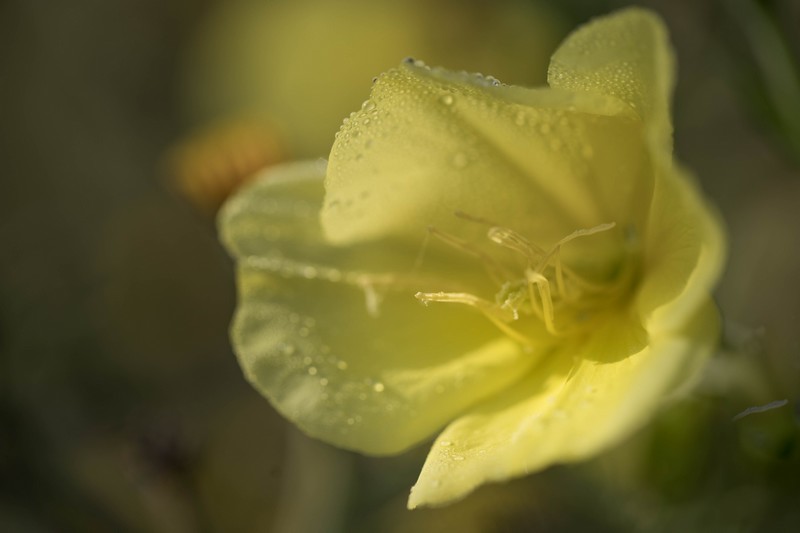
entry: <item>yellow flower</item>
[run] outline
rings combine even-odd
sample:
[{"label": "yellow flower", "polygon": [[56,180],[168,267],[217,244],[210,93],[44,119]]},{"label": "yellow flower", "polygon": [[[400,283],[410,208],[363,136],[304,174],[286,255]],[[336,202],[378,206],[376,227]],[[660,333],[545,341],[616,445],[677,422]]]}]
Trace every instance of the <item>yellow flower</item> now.
[{"label": "yellow flower", "polygon": [[551,59],[548,88],[529,89],[503,85],[491,78],[432,69],[410,61],[378,78],[365,104],[341,128],[327,163],[301,163],[273,169],[227,204],[221,216],[222,237],[238,260],[240,301],[232,331],[234,346],[247,377],[284,415],[309,434],[341,447],[377,455],[399,453],[441,430],[409,499],[409,506],[442,504],[458,499],[483,483],[520,476],[556,463],[581,460],[612,446],[644,424],[668,395],[691,384],[718,340],[718,316],[709,294],[722,268],[725,244],[719,221],[687,175],[672,159],[669,107],[673,67],[665,30],[658,17],[642,9],[630,9],[594,21],[571,34]]}]

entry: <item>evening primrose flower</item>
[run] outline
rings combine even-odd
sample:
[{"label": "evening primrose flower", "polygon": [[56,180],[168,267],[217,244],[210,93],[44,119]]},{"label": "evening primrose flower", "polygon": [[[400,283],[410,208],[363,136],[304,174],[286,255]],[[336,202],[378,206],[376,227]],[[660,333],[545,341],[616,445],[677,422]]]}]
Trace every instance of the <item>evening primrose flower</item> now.
[{"label": "evening primrose flower", "polygon": [[492,78],[432,69],[411,60],[377,78],[369,100],[343,124],[327,162],[298,163],[272,169],[227,204],[221,216],[222,238],[238,261],[240,302],[232,329],[233,343],[247,378],[288,418],[311,435],[341,447],[379,456],[401,452],[440,431],[410,497],[409,506],[442,504],[462,497],[481,484],[520,476],[554,464],[585,459],[622,440],[646,422],[669,395],[692,384],[718,339],[718,315],[709,295],[723,265],[724,237],[716,217],[684,170],[673,161],[669,107],[673,71],[672,56],[662,22],[648,10],[628,9],[588,24],[570,35],[552,57],[546,89],[505,86]]}]

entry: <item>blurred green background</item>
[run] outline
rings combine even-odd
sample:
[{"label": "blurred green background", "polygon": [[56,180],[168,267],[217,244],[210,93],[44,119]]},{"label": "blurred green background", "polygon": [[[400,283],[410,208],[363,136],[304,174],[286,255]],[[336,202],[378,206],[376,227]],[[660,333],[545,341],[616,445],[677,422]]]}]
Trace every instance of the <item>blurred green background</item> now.
[{"label": "blurred green background", "polygon": [[[674,107],[677,157],[693,170],[727,221],[731,238],[730,262],[717,296],[726,320],[725,342],[699,390],[625,445],[586,464],[555,468],[514,482],[483,488],[463,502],[440,510],[405,511],[405,499],[426,453],[426,445],[395,459],[367,459],[329,448],[296,434],[243,379],[226,337],[235,301],[232,264],[216,240],[212,209],[228,191],[259,165],[294,157],[325,157],[339,122],[368,96],[371,78],[409,55],[451,68],[479,71],[516,84],[543,84],[548,57],[565,33],[586,19],[632,3],[613,0],[402,1],[236,0],[2,0],[0,8],[0,531],[246,532],[405,531],[800,531],[800,394],[800,52],[800,3],[795,0],[655,0],[635,3],[658,10],[670,28],[680,67]],[[787,404],[733,421],[746,408],[786,399]]]}]

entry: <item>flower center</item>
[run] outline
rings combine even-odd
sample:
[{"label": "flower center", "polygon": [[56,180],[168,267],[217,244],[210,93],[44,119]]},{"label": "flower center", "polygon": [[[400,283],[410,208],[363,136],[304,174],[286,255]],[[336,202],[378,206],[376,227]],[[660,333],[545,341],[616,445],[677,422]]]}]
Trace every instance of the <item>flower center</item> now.
[{"label": "flower center", "polygon": [[524,268],[514,271],[470,243],[432,227],[428,229],[431,234],[448,244],[479,259],[490,277],[499,287],[493,302],[467,292],[417,292],[415,297],[427,305],[432,302],[459,303],[476,308],[503,331],[513,338],[529,345],[534,341],[519,326],[527,317],[533,317],[544,325],[547,332],[554,336],[570,335],[583,330],[600,308],[610,305],[628,291],[634,275],[634,262],[626,258],[614,279],[607,282],[595,282],[580,275],[561,261],[561,250],[572,241],[612,230],[617,225],[613,222],[586,229],[578,229],[560,240],[547,250],[530,241],[514,230],[491,224],[484,220],[457,212],[458,217],[490,226],[487,235],[490,241],[513,252],[524,260]]}]

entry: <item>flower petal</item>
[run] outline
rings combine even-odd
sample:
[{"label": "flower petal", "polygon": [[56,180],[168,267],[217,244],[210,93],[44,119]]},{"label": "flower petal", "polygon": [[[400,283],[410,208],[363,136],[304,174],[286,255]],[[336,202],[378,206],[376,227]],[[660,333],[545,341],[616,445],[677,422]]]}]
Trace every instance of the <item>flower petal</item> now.
[{"label": "flower petal", "polygon": [[476,402],[502,389],[521,377],[536,361],[535,354],[523,354],[517,344],[500,336],[498,330],[480,314],[459,306],[433,306],[427,310],[413,298],[414,290],[403,283],[426,282],[409,274],[417,250],[385,243],[335,248],[324,241],[317,215],[322,201],[324,164],[304,163],[275,167],[227,203],[219,219],[222,238],[239,263],[239,305],[232,329],[233,345],[247,377],[281,412],[306,432],[335,445],[372,454],[394,454],[422,440]]},{"label": "flower petal", "polygon": [[568,36],[553,56],[548,73],[548,82],[551,87],[586,93],[614,96],[634,108],[646,123],[655,149],[671,153],[671,136],[672,132],[669,105],[674,82],[674,60],[666,29],[657,15],[643,8],[629,8],[595,20],[581,27]]},{"label": "flower petal", "polygon": [[[542,246],[548,246],[575,230],[615,221],[620,228],[639,220],[651,194],[650,163],[640,119],[625,104],[614,98],[546,89],[533,90],[500,85],[481,77],[407,63],[381,76],[374,85],[370,100],[342,126],[332,150],[326,182],[327,196],[322,215],[323,230],[332,242],[343,244],[389,237],[418,240],[430,224],[470,240],[485,240],[485,228],[453,217],[458,210],[519,231]],[[603,234],[595,242],[611,237]]]},{"label": "flower petal", "polygon": [[718,281],[724,264],[727,251],[726,241],[721,219],[713,207],[706,202],[690,175],[676,165],[670,173],[664,172],[656,181],[647,229],[647,233],[644,237],[643,264],[644,275],[638,291],[636,304],[649,332],[668,331],[683,327],[696,309],[703,303]]},{"label": "flower petal", "polygon": [[[693,375],[710,353],[718,335],[719,326],[716,308],[707,301],[691,322],[691,328],[679,335],[651,338],[647,347],[628,357],[619,357],[623,344],[610,348],[610,358],[603,358],[602,348],[607,340],[630,331],[623,320],[616,321],[603,335],[571,351],[561,352],[514,387],[453,422],[436,440],[409,499],[410,509],[420,505],[439,505],[461,498],[483,483],[517,477],[557,463],[577,461],[597,453],[626,437],[642,425],[662,401],[665,394]],[[630,347],[637,346],[636,335],[630,336]]]}]

